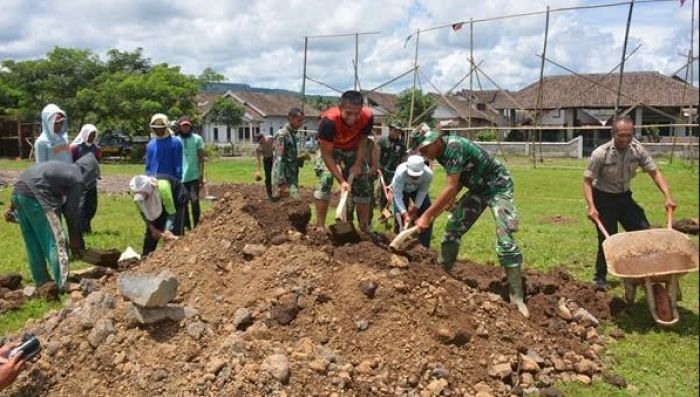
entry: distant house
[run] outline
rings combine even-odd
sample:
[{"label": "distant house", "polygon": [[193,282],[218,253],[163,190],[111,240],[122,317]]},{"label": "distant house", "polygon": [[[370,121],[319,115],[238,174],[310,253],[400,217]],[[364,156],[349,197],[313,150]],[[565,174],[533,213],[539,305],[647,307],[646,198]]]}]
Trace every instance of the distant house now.
[{"label": "distant house", "polygon": [[[469,90],[447,96],[429,93],[437,103],[433,114],[433,118],[437,122],[445,120],[457,120],[459,123],[459,127],[473,127],[508,126],[510,123],[508,119],[504,114],[509,114],[505,109],[502,115],[497,109],[492,102],[496,94],[492,91],[473,91],[471,101],[469,98]],[[466,133],[459,133],[465,136],[473,136],[473,133]]]},{"label": "distant house", "polygon": [[23,122],[19,120],[10,118],[0,118],[0,157],[17,158],[26,158],[30,155],[35,137],[40,134],[40,127],[39,123]]},{"label": "distant house", "polygon": [[[199,93],[198,98],[198,106],[205,121],[202,130],[202,136],[207,143],[252,143],[256,134],[272,135],[286,124],[288,110],[294,107],[300,107],[299,97],[282,93],[265,93],[250,91],[228,91],[224,93]],[[212,123],[206,120],[206,114],[216,99],[222,96],[242,105],[245,110],[242,124],[232,128],[222,124]],[[317,130],[320,112],[307,104],[303,107],[305,114],[304,130]]]},{"label": "distant house", "polygon": [[395,115],[397,110],[396,108],[397,96],[394,94],[379,92],[362,91],[365,97],[366,105],[372,109],[374,116],[374,125],[380,127],[387,125],[387,121]]},{"label": "distant house", "polygon": [[[581,77],[574,75],[558,75],[545,77],[543,81],[542,102],[540,108],[543,112],[541,125],[552,126],[605,126],[613,114],[617,95],[618,75],[586,74]],[[688,122],[688,116],[697,123],[698,89],[675,77],[671,77],[655,72],[629,72],[624,74],[621,92],[620,107],[623,111],[632,108],[629,116],[633,118],[636,125],[651,124],[679,124]],[[603,141],[609,139],[609,131],[603,129],[584,133],[570,130],[554,131],[543,134],[546,141],[567,141],[578,135],[584,135],[584,148],[591,148]],[[538,81],[515,93],[515,98],[523,108],[532,111],[537,108]],[[681,136],[697,135],[697,128],[692,131],[684,127],[662,127],[657,130],[660,136]],[[533,121],[521,118],[519,122],[527,124]]]}]

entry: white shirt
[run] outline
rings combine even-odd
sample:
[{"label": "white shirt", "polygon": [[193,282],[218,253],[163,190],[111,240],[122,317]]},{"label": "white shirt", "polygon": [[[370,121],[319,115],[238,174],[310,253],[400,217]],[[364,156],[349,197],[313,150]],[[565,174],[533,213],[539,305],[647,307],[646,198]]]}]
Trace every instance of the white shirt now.
[{"label": "white shirt", "polygon": [[415,203],[416,207],[420,208],[428,194],[433,175],[432,170],[426,165],[423,166],[424,173],[419,178],[413,178],[408,175],[406,162],[398,166],[394,175],[391,185],[393,189],[394,198],[394,202],[398,210],[402,214],[407,212],[403,197],[404,193],[412,193],[417,191]]}]

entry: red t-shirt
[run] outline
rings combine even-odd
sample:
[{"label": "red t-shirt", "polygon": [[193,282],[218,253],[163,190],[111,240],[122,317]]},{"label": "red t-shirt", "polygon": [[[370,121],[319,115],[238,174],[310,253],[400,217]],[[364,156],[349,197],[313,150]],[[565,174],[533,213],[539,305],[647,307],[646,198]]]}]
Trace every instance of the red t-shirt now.
[{"label": "red t-shirt", "polygon": [[347,126],[342,119],[340,110],[338,106],[327,109],[321,116],[322,118],[320,123],[318,136],[321,144],[332,144],[334,148],[345,150],[355,150],[362,135],[368,136],[372,133],[373,125],[373,115],[371,109],[363,107],[358,118],[353,126]]}]

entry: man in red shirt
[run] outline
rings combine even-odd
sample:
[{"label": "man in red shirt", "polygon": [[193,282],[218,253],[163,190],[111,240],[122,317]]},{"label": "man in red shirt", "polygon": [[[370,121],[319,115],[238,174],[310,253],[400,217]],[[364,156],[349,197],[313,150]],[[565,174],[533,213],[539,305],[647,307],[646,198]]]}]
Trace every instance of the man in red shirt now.
[{"label": "man in red shirt", "polygon": [[[318,134],[323,164],[334,178],[321,178],[315,191],[317,223],[318,227],[325,228],[325,222],[332,185],[335,178],[340,184],[341,192],[350,191],[357,209],[361,230],[367,231],[370,207],[371,189],[367,173],[368,169],[365,152],[367,137],[371,134],[373,126],[373,115],[370,109],[363,106],[363,95],[357,91],[347,91],[341,95],[340,105],[329,109],[322,114]],[[348,181],[350,175],[355,176],[351,187]]]}]

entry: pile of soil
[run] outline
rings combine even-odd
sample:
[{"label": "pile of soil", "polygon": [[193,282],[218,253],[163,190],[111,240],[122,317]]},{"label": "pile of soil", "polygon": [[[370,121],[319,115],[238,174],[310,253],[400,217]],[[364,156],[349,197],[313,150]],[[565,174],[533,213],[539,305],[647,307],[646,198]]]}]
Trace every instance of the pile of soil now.
[{"label": "pile of soil", "polygon": [[323,233],[305,230],[311,214],[308,204],[289,201],[267,202],[261,186],[230,186],[215,193],[220,196],[196,230],[177,241],[167,244],[131,270],[154,275],[166,268],[176,276],[180,285],[174,303],[189,308],[187,317],[179,322],[168,321],[148,326],[134,326],[126,320],[128,302],[119,294],[115,274],[104,274],[87,289],[74,288],[66,308],[27,325],[25,332],[35,333],[45,346],[41,356],[9,391],[9,395],[159,395],[298,396],[381,395],[418,396],[507,395],[547,388],[556,380],[587,382],[605,377],[601,356],[608,338],[597,334],[597,320],[610,319],[609,298],[560,270],[547,274],[526,272],[527,298],[532,317],[526,320],[504,298],[508,294],[502,269],[471,263],[458,263],[452,276],[435,264],[433,252],[414,246],[406,257],[390,254],[382,241],[335,247]]}]

